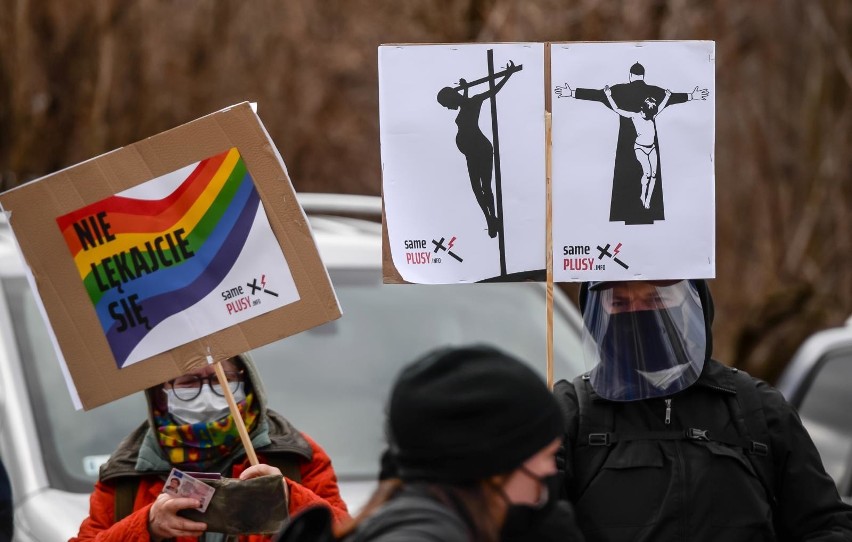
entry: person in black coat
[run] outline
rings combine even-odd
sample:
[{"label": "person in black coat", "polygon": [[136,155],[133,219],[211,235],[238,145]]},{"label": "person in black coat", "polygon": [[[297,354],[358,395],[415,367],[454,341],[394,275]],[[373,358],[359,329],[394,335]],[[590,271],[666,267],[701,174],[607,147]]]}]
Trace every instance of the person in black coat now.
[{"label": "person in black coat", "polygon": [[531,540],[538,542],[583,542],[576,528],[569,502],[556,502],[556,487],[551,487],[556,472],[555,455],[561,441],[563,422],[558,406],[542,379],[527,365],[504,353],[485,346],[438,349],[405,368],[397,379],[388,404],[388,450],[382,458],[382,479],[376,492],[358,516],[332,535],[327,514],[312,512],[296,516],[277,541],[282,542],[331,542],[339,539],[348,542],[517,542]]},{"label": "person in black coat", "polygon": [[585,325],[585,354],[590,371],[570,382],[561,380],[553,390],[566,419],[564,444],[557,460],[563,480],[562,495],[575,505],[578,525],[589,540],[624,541],[831,541],[852,540],[852,508],[843,503],[796,411],[768,384],[711,359],[713,306],[705,281],[583,283],[579,298]]},{"label": "person in black coat", "polygon": [[0,461],[0,542],[11,542],[13,533],[13,516],[14,510],[11,487],[9,479],[2,461]]}]

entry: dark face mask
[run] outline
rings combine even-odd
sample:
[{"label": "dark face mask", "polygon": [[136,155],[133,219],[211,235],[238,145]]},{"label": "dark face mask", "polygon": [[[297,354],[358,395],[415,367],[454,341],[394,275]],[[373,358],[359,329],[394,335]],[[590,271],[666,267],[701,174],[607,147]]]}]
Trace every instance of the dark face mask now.
[{"label": "dark face mask", "polygon": [[666,309],[637,311],[613,314],[601,342],[601,351],[606,362],[633,367],[642,366],[649,370],[665,369],[668,365],[669,352],[673,352],[679,363],[684,363],[688,360],[675,328],[672,318],[682,318],[682,308],[679,306]]},{"label": "dark face mask", "polygon": [[683,321],[683,310],[682,305],[666,309],[637,311],[612,314],[607,328],[601,340],[600,349],[603,363],[600,369],[599,381],[609,381],[624,387],[626,391],[625,399],[631,399],[631,390],[638,390],[640,386],[645,385],[636,369],[648,372],[667,370],[675,365],[687,363],[689,360],[673,320]]},{"label": "dark face mask", "polygon": [[501,530],[501,542],[519,542],[527,540],[545,541],[549,539],[538,534],[547,521],[554,507],[555,500],[554,496],[558,493],[558,475],[543,477],[538,476],[522,466],[521,470],[528,476],[539,482],[541,486],[541,497],[540,502],[534,505],[520,504],[508,503],[505,520]]}]

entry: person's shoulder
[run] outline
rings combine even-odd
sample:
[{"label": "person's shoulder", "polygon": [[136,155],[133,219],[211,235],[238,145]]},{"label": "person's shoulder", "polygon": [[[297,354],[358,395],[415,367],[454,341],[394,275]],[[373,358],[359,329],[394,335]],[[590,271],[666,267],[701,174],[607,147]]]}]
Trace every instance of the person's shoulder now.
[{"label": "person's shoulder", "polygon": [[323,447],[315,440],[305,432],[299,431],[299,434],[309,447],[311,451],[312,456],[311,460],[315,462],[330,462],[330,457]]},{"label": "person's shoulder", "polygon": [[574,382],[565,379],[561,379],[554,384],[553,389],[553,393],[558,400],[567,400],[577,403],[577,391]]},{"label": "person's shoulder", "polygon": [[572,428],[576,428],[580,409],[579,401],[576,387],[574,382],[562,379],[556,382],[553,388],[554,397],[564,417],[567,432],[571,432]]},{"label": "person's shoulder", "polygon": [[371,541],[378,542],[402,541],[423,542],[468,542],[468,530],[459,515],[447,507],[427,495],[415,492],[404,492],[386,504],[364,522],[352,541],[363,542]]},{"label": "person's shoulder", "polygon": [[742,369],[728,368],[731,372],[734,379],[740,382],[740,390],[744,389],[751,390],[755,393],[762,407],[764,412],[769,418],[792,415],[797,417],[795,410],[789,403],[780,391],[765,381],[748,373]]},{"label": "person's shoulder", "polygon": [[786,402],[780,391],[764,380],[754,376],[744,370],[737,368],[729,368],[732,374],[734,379],[740,379],[749,385],[754,387],[764,403],[777,401]]},{"label": "person's shoulder", "polygon": [[271,435],[276,436],[286,435],[298,439],[303,439],[309,444],[313,447],[320,448],[316,441],[290,421],[287,417],[275,410],[268,408],[266,410],[266,417],[269,431]]},{"label": "person's shoulder", "polygon": [[137,475],[136,468],[140,451],[149,429],[149,421],[144,421],[132,432],[121,441],[105,463],[100,466],[99,473],[99,480],[105,480],[126,475]]},{"label": "person's shoulder", "polygon": [[558,389],[563,390],[574,390],[574,383],[572,380],[564,379],[559,379],[554,385],[554,392]]}]

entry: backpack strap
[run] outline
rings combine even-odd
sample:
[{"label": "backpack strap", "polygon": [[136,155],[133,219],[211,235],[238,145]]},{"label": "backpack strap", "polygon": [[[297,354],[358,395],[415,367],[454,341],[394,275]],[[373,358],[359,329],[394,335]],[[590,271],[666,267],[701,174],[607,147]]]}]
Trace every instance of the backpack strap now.
[{"label": "backpack strap", "polygon": [[611,448],[607,446],[596,446],[596,440],[601,435],[613,435],[614,419],[613,406],[608,402],[601,402],[593,403],[591,395],[592,391],[588,373],[575,377],[573,384],[577,396],[579,415],[578,431],[573,452],[574,464],[581,468],[574,468],[574,478],[572,491],[577,495],[582,495],[604,464]]},{"label": "backpack strap", "polygon": [[116,479],[114,498],[114,522],[117,523],[132,513],[136,495],[139,487],[140,478],[136,476],[127,476]]},{"label": "backpack strap", "polygon": [[577,396],[579,411],[579,425],[577,446],[590,446],[590,439],[592,434],[611,433],[614,427],[614,417],[611,406],[607,403],[593,404],[591,396],[592,390],[588,373],[575,378],[573,383]]},{"label": "backpack strap", "polygon": [[731,370],[737,394],[729,399],[728,403],[732,418],[738,431],[748,444],[745,455],[753,467],[773,507],[776,505],[776,492],[774,470],[774,456],[773,451],[770,447],[771,440],[768,425],[759,394],[754,380],[748,374],[733,368]]},{"label": "backpack strap", "polygon": [[609,402],[592,402],[588,373],[574,379],[573,384],[577,396],[579,412],[579,427],[574,450],[576,465],[578,456],[583,460],[582,467],[574,472],[577,495],[581,495],[601,468],[614,444],[621,442],[644,440],[682,440],[713,441],[742,449],[755,471],[771,503],[775,505],[774,465],[767,422],[758,391],[752,377],[733,368],[733,380],[737,393],[728,396],[728,408],[741,439],[726,439],[700,428],[688,428],[684,431],[651,431],[616,434],[614,430],[614,418],[613,405]]},{"label": "backpack strap", "polygon": [[735,439],[720,437],[712,430],[691,427],[684,430],[646,431],[619,433],[593,433],[589,435],[588,446],[611,446],[620,442],[643,441],[674,441],[679,440],[692,441],[716,442],[732,447],[737,447],[749,452],[756,443],[745,439]]}]

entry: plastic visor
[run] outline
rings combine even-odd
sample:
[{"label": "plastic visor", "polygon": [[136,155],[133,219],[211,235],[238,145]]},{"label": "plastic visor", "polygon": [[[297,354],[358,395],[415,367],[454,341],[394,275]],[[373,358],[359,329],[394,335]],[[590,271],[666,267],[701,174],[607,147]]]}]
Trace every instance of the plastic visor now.
[{"label": "plastic visor", "polygon": [[633,282],[605,283],[590,291],[584,311],[584,326],[583,348],[585,361],[591,384],[597,394],[606,399],[617,401],[630,401],[670,395],[686,388],[697,380],[703,368],[706,349],[706,333],[703,313],[697,291],[687,280],[673,283]]}]

